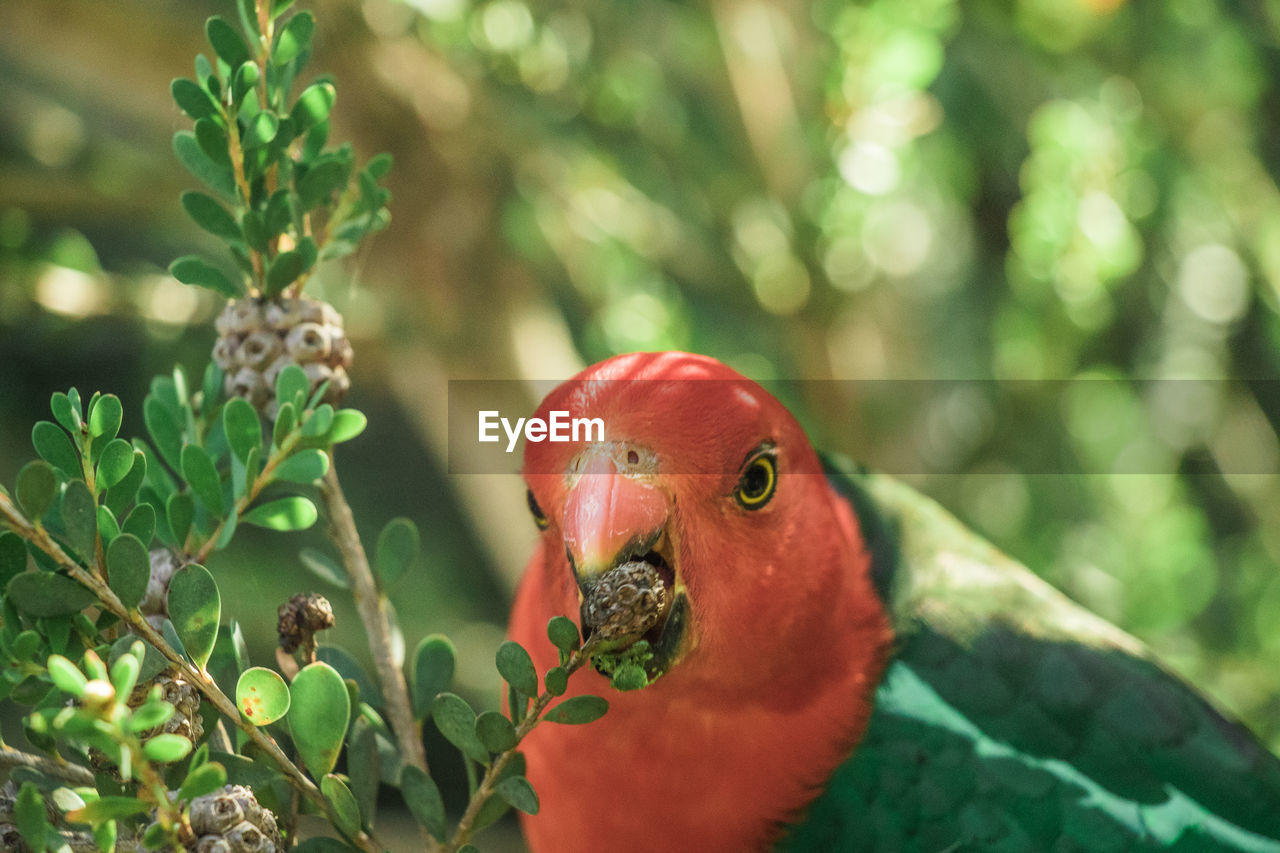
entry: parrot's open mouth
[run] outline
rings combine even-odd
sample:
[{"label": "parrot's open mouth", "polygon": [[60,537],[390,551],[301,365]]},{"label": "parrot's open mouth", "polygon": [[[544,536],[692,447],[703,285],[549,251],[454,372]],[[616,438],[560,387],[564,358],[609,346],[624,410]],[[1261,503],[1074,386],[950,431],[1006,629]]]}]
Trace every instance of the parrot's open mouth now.
[{"label": "parrot's open mouth", "polygon": [[[619,671],[630,667],[630,679],[623,678],[626,686],[637,687],[664,674],[678,657],[687,622],[688,606],[686,593],[673,564],[669,538],[661,532],[656,536],[623,551],[610,569],[597,577],[580,584],[582,624],[585,638],[599,635],[602,650],[592,658],[597,670],[612,677],[619,687]],[[646,679],[636,679],[637,668],[642,671]]]}]

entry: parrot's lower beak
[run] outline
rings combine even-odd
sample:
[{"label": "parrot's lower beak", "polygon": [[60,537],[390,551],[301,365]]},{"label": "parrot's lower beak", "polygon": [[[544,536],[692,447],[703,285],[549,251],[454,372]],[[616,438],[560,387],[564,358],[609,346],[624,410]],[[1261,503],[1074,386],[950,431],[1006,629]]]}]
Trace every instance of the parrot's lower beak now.
[{"label": "parrot's lower beak", "polygon": [[576,461],[576,479],[571,485],[564,510],[563,529],[566,553],[578,585],[584,639],[599,635],[601,652],[594,658],[598,669],[607,674],[620,665],[640,666],[650,681],[666,671],[681,653],[688,617],[688,597],[679,577],[677,551],[669,531],[672,514],[670,500],[645,471],[627,463],[639,455],[624,448],[592,448]]}]

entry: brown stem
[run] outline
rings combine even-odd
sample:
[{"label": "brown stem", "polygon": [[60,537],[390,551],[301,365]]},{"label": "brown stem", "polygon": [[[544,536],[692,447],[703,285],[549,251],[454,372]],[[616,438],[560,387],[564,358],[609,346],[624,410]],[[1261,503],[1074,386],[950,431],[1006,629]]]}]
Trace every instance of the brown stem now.
[{"label": "brown stem", "polygon": [[[264,752],[281,768],[291,784],[332,819],[334,815],[327,800],[316,785],[290,760],[274,739],[263,730],[244,720],[235,704],[220,690],[207,673],[197,668],[174,650],[163,637],[137,610],[126,607],[107,585],[68,556],[43,527],[28,520],[4,493],[0,491],[0,515],[13,531],[35,545],[67,571],[68,575],[94,593],[102,607],[130,625],[135,633],[162,653],[204,696],[217,711],[232,721]],[[379,853],[384,847],[366,833],[361,832],[351,840],[368,853]]]},{"label": "brown stem", "polygon": [[27,767],[37,770],[44,774],[73,784],[82,786],[94,784],[94,775],[87,768],[28,753],[6,746],[0,745],[0,768]]},{"label": "brown stem", "polygon": [[350,581],[354,601],[368,637],[370,648],[384,695],[389,722],[407,762],[425,771],[427,767],[420,729],[413,715],[404,675],[393,659],[390,621],[385,599],[378,588],[356,528],[353,516],[340,485],[331,454],[331,463],[325,477],[321,491],[327,510],[332,537],[339,550]]}]

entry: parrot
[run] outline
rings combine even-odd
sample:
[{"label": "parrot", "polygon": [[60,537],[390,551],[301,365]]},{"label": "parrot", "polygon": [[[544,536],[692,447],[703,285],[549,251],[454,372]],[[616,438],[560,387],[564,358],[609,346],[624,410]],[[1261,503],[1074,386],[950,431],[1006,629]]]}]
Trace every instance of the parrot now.
[{"label": "parrot", "polygon": [[[1250,732],[1160,663],[1143,643],[1080,606],[908,485],[815,450],[796,418],[764,388],[711,357],[681,352],[621,354],[588,368],[549,393],[537,411],[603,420],[603,436],[525,443],[522,473],[539,538],[516,591],[508,632],[543,673],[560,663],[546,633],[549,620],[565,613],[578,622],[584,639],[600,634],[594,661],[570,678],[566,695],[608,695],[608,713],[586,725],[539,724],[520,744],[540,810],[520,819],[532,851],[974,851],[1280,850],[1280,761]],[[625,668],[635,689],[610,689]]]}]

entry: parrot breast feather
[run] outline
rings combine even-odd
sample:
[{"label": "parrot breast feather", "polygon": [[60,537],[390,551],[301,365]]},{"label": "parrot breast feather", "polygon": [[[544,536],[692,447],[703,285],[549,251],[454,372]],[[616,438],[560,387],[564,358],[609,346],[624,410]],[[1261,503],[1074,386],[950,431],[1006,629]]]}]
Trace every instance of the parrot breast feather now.
[{"label": "parrot breast feather", "polygon": [[876,706],[864,738],[798,823],[782,838],[781,850],[935,851],[942,850],[1235,850],[1280,853],[1280,762],[1243,726],[1228,719],[1184,681],[1163,668],[1139,641],[1084,610],[966,528],[930,500],[898,482],[830,462],[832,484],[853,503],[876,564],[876,583],[894,620],[895,657],[876,694]]}]

